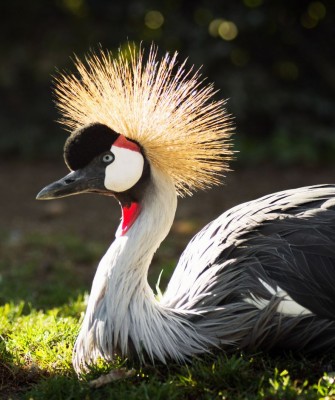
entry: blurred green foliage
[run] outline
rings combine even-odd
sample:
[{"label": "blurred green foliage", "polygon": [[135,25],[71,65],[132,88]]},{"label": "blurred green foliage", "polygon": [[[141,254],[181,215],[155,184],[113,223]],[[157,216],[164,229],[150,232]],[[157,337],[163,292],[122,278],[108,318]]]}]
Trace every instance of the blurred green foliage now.
[{"label": "blurred green foliage", "polygon": [[334,47],[335,25],[335,4],[333,0],[294,0],[288,1],[270,0],[163,0],[159,2],[151,0],[114,1],[110,0],[13,0],[2,3],[0,82],[1,89],[0,128],[0,153],[2,157],[46,158],[59,156],[66,134],[54,121],[58,118],[52,99],[52,75],[57,74],[57,70],[71,69],[71,57],[74,53],[80,56],[101,44],[103,48],[114,50],[130,41],[147,45],[153,41],[159,45],[161,52],[179,50],[182,58],[189,57],[189,63],[203,67],[203,73],[220,91],[218,96],[230,99],[226,107],[236,118],[237,134],[235,139],[239,159],[249,163],[270,160],[279,164],[332,162],[335,148],[335,104],[334,100],[335,80],[335,56]]}]

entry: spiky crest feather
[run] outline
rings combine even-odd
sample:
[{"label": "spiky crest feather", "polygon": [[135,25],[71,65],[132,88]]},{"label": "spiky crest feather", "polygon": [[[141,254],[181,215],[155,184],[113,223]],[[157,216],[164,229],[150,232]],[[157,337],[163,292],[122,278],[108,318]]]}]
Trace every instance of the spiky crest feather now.
[{"label": "spiky crest feather", "polygon": [[120,50],[117,58],[113,58],[112,53],[101,50],[88,56],[83,63],[77,57],[75,63],[78,74],[62,75],[56,81],[56,102],[62,114],[62,121],[71,131],[90,123],[97,122],[105,124],[114,130],[139,143],[143,148],[149,162],[172,178],[179,195],[190,194],[192,190],[201,189],[220,183],[221,176],[228,168],[227,163],[231,158],[232,152],[229,140],[232,130],[231,120],[224,110],[225,100],[218,101],[212,100],[215,93],[212,84],[205,85],[198,72],[185,68],[186,61],[177,67],[177,52],[172,57],[167,53],[158,63],[157,58],[157,48],[152,45],[146,63],[144,59],[144,51],[129,47],[128,55]]}]

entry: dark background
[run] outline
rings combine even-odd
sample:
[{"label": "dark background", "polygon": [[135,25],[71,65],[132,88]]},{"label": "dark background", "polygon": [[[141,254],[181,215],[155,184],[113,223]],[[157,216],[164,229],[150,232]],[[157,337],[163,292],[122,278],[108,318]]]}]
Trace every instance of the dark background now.
[{"label": "dark background", "polygon": [[74,53],[81,57],[91,49],[96,49],[98,45],[116,52],[119,47],[127,46],[127,41],[143,42],[146,48],[153,41],[158,44],[161,52],[178,50],[181,59],[188,57],[190,65],[203,66],[202,73],[220,89],[219,97],[229,98],[228,109],[236,118],[235,144],[240,164],[251,165],[270,162],[274,165],[326,165],[333,163],[335,146],[335,103],[334,99],[335,85],[335,5],[334,1],[224,0],[201,1],[171,0],[154,1],[146,0],[115,1],[101,0],[43,0],[25,1],[14,0],[1,3],[1,57],[0,80],[1,89],[0,106],[0,159],[41,160],[59,158],[66,133],[54,122],[58,117],[52,99],[52,76],[59,70],[73,70],[71,59]]}]

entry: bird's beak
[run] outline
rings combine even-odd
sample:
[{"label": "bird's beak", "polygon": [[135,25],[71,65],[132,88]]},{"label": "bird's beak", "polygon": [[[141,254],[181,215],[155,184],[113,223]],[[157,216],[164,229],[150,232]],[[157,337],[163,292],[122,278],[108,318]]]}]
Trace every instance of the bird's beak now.
[{"label": "bird's beak", "polygon": [[50,184],[44,188],[37,194],[36,199],[41,200],[49,200],[81,193],[95,192],[102,193],[106,190],[103,184],[103,178],[99,176],[96,170],[89,166],[85,167],[85,168],[70,172],[69,174],[59,180],[54,182]]}]

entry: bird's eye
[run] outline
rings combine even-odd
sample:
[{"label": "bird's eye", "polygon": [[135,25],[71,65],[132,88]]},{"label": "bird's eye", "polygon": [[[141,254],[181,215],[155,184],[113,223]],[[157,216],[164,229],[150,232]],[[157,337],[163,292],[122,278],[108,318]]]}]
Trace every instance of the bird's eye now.
[{"label": "bird's eye", "polygon": [[109,154],[105,154],[102,158],[102,161],[105,163],[109,163],[113,162],[115,158],[113,154],[111,153],[107,153]]}]

